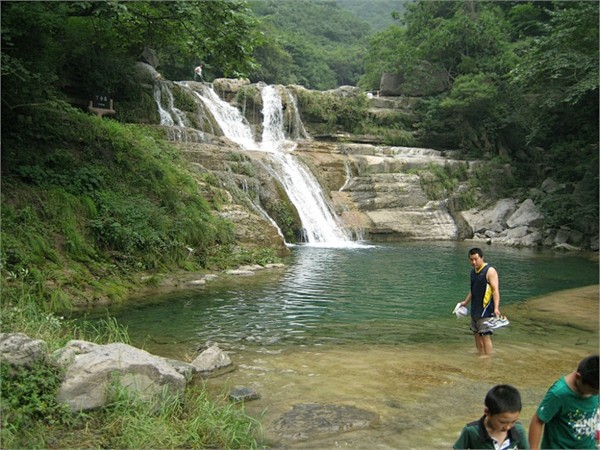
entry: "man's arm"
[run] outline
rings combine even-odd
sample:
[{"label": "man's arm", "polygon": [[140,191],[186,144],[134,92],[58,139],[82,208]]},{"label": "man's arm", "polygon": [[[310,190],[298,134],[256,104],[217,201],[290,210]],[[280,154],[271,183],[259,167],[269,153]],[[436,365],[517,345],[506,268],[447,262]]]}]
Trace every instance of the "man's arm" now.
[{"label": "man's arm", "polygon": [[494,306],[494,316],[500,316],[500,309],[499,311],[500,303],[499,278],[496,270],[491,266],[486,275],[486,279],[492,290],[492,298]]},{"label": "man's arm", "polygon": [[472,297],[472,294],[470,290],[469,292],[465,298],[465,299],[462,303],[461,301],[461,305],[466,307],[471,301]]},{"label": "man's arm", "polygon": [[530,448],[534,450],[539,449],[544,423],[539,418],[536,411],[533,416],[531,420],[529,428],[528,437]]}]

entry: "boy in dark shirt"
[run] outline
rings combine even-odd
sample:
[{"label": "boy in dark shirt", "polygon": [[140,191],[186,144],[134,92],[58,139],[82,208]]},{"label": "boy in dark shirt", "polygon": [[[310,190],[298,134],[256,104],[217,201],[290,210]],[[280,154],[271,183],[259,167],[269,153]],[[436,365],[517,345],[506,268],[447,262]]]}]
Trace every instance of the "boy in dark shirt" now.
[{"label": "boy in dark shirt", "polygon": [[463,429],[458,439],[453,446],[454,449],[500,449],[504,450],[529,449],[529,445],[524,427],[518,420],[522,407],[520,394],[518,390],[510,385],[498,385],[489,390],[485,398],[484,415],[478,420],[467,424]]}]

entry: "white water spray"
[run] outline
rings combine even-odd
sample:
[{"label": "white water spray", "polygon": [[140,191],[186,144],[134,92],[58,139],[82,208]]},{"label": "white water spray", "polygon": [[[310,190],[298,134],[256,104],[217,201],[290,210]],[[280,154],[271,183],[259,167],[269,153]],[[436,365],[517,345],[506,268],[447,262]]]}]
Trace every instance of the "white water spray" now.
[{"label": "white water spray", "polygon": [[304,237],[308,244],[333,247],[347,246],[351,239],[339,224],[323,194],[321,187],[312,173],[289,152],[295,149],[295,143],[285,140],[283,111],[281,99],[276,89],[272,86],[266,86],[262,89],[263,111],[263,128],[261,150],[271,153],[272,161],[278,168],[272,172],[284,187],[290,199],[296,207],[304,229]]},{"label": "white water spray", "polygon": [[[174,100],[172,92],[169,86],[164,83],[156,83],[154,90],[154,97],[160,117],[160,125],[185,127],[186,125],[185,113],[174,106]],[[162,99],[164,93],[168,102],[166,108],[163,105]],[[174,115],[175,121],[173,118]]]},{"label": "white water spray", "polygon": [[225,136],[242,147],[247,150],[253,150],[257,149],[257,145],[254,140],[249,126],[239,110],[222,100],[211,87],[206,87],[202,93],[195,91],[194,92],[202,101],[211,113],[221,128]]},{"label": "white water spray", "polygon": [[274,86],[266,86],[262,89],[263,109],[263,129],[261,143],[256,143],[249,126],[239,110],[224,101],[209,87],[205,87],[202,93],[195,92],[216,120],[226,137],[237,143],[246,150],[264,151],[270,155],[271,163],[270,168],[271,172],[283,186],[288,196],[298,211],[304,230],[304,239],[309,245],[335,247],[353,246],[350,235],[341,227],[324,196],[320,185],[312,173],[289,152],[296,148],[295,142],[286,140],[282,100]]}]

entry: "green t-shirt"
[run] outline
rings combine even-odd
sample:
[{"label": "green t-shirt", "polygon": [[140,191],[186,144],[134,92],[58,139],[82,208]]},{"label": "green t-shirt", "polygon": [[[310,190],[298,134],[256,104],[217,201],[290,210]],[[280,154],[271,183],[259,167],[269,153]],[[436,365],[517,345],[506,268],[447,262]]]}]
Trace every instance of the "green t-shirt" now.
[{"label": "green t-shirt", "polygon": [[582,397],[571,390],[567,384],[564,376],[551,386],[537,409],[537,414],[540,420],[545,423],[542,444],[542,448],[547,449],[595,449],[595,434],[599,396]]},{"label": "green t-shirt", "polygon": [[[494,441],[489,435],[484,425],[484,416],[477,421],[471,422],[464,427],[459,437],[455,443],[452,449],[497,449]],[[525,430],[521,423],[517,422],[514,427],[509,430],[507,434],[507,439],[502,443],[498,443],[502,450],[530,449],[527,439]]]}]

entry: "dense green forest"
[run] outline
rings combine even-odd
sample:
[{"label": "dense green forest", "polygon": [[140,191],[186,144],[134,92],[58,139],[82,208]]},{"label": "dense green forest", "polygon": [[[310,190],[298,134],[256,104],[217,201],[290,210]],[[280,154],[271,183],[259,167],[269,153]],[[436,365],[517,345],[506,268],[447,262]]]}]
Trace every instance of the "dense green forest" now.
[{"label": "dense green forest", "polygon": [[[217,216],[220,200],[209,176],[198,181],[178,154],[150,128],[135,122],[135,108],[140,106],[140,87],[134,83],[134,64],[156,54],[158,71],[168,80],[192,79],[192,67],[203,62],[207,81],[221,76],[282,84],[299,84],[314,90],[327,90],[346,84],[359,86],[364,91],[378,91],[383,73],[399,74],[407,86],[428,85],[433,79],[441,88],[423,95],[419,104],[418,145],[441,149],[459,149],[468,158],[485,159],[509,169],[488,182],[510,196],[532,195],[543,209],[548,227],[568,227],[591,236],[598,235],[598,122],[599,2],[586,1],[445,1],[274,0],[168,1],[48,2],[6,1],[1,2],[1,241],[2,331],[21,331],[48,339],[53,349],[75,335],[51,313],[71,308],[73,301],[122,300],[141,284],[141,274],[152,274],[144,283],[153,283],[160,272],[216,270],[244,263],[274,261],[275,253],[240,248],[228,222]],[[74,422],[55,404],[34,391],[8,397],[3,388],[2,447],[78,446],[77,434],[64,433]],[[95,92],[108,92],[119,106],[119,115],[103,121],[78,107]],[[94,416],[97,433],[84,443],[88,447],[128,446],[118,439],[121,430],[108,428],[115,416]],[[188,447],[228,447],[256,445],[233,440],[199,440]],[[535,197],[540,185],[549,178],[557,182],[557,190]],[[15,385],[34,387],[36,378],[24,373]],[[199,195],[198,182],[212,190],[210,195]],[[59,377],[41,370],[39,378]],[[83,417],[77,425],[88,430]]]}]

